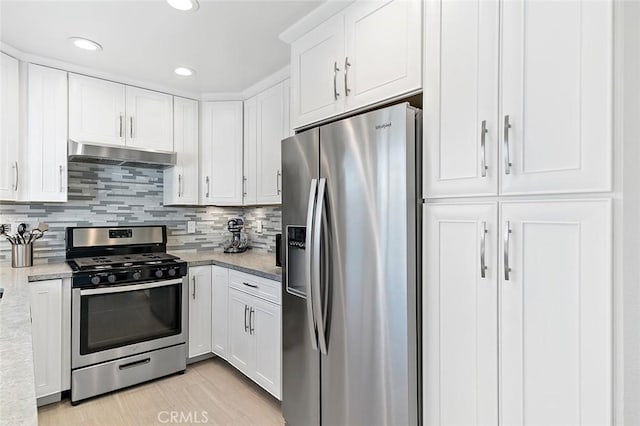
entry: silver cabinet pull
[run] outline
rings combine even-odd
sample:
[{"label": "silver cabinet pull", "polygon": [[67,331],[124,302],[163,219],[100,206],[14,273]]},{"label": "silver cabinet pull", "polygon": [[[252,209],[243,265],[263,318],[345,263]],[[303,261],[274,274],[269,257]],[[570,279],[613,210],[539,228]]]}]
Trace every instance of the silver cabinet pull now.
[{"label": "silver cabinet pull", "polygon": [[486,221],[482,223],[481,245],[480,248],[480,266],[481,278],[486,278],[486,272],[487,268],[486,263],[486,236],[488,232],[487,227]]},{"label": "silver cabinet pull", "polygon": [[313,271],[312,266],[313,252],[313,213],[315,209],[317,192],[317,180],[312,178],[310,186],[308,202],[305,241],[305,269],[306,298],[307,324],[312,347],[314,351],[318,350],[316,327],[316,320],[314,315],[313,300]]},{"label": "silver cabinet pull", "polygon": [[181,197],[182,195],[182,176],[180,173],[178,176],[178,197]]},{"label": "silver cabinet pull", "polygon": [[196,295],[196,276],[194,276],[192,277],[193,287],[192,297],[195,301]]},{"label": "silver cabinet pull", "polygon": [[247,318],[248,307],[245,303],[244,312],[244,329],[246,333],[248,331]]},{"label": "silver cabinet pull", "polygon": [[510,169],[512,165],[510,160],[509,145],[509,129],[512,127],[510,123],[510,119],[509,115],[505,115],[504,120],[504,125],[503,148],[503,154],[504,160],[505,174],[510,174]]},{"label": "silver cabinet pull", "polygon": [[247,197],[246,185],[247,181],[247,177],[245,176],[243,176],[243,197]]},{"label": "silver cabinet pull", "polygon": [[340,70],[337,65],[337,61],[335,62],[334,63],[334,76],[333,80],[334,94],[334,100],[338,101],[337,100],[339,96],[339,94],[337,91],[337,74]]},{"label": "silver cabinet pull", "polygon": [[506,225],[504,237],[504,267],[505,281],[510,280],[510,274],[511,270],[509,262],[509,253],[510,235],[512,232],[510,226],[510,222],[506,220]]},{"label": "silver cabinet pull", "polygon": [[133,127],[133,116],[130,116],[130,138],[133,139],[134,132]]},{"label": "silver cabinet pull", "polygon": [[19,178],[19,166],[17,161],[14,162],[15,178],[14,191],[16,191],[18,190]]},{"label": "silver cabinet pull", "polygon": [[344,80],[345,96],[348,96],[350,92],[351,89],[348,88],[348,72],[349,68],[351,65],[349,61],[348,62],[348,57],[349,56],[345,57],[345,67]]},{"label": "silver cabinet pull", "polygon": [[243,282],[243,285],[253,288],[258,288],[258,285],[254,284],[246,283],[248,282]]},{"label": "silver cabinet pull", "polygon": [[121,138],[124,136],[123,131],[123,122],[124,118],[122,114],[119,117],[119,137]]},{"label": "silver cabinet pull", "polygon": [[320,178],[318,189],[318,199],[316,205],[316,210],[314,220],[313,262],[313,275],[314,279],[313,290],[313,294],[314,312],[316,316],[316,327],[320,351],[323,355],[327,355],[327,345],[325,329],[325,318],[323,318],[321,291],[320,285],[321,279],[321,275],[320,271],[321,265],[321,246],[322,224],[322,217],[324,206],[324,201],[326,189],[326,178]]},{"label": "silver cabinet pull", "polygon": [[255,329],[253,324],[255,315],[254,316],[255,311],[254,308],[250,308],[249,315],[249,331],[251,335],[253,335]]},{"label": "silver cabinet pull", "polygon": [[209,198],[210,192],[210,180],[209,176],[206,176],[205,180],[207,189],[205,197],[208,198]]},{"label": "silver cabinet pull", "polygon": [[485,138],[488,131],[486,127],[486,120],[483,119],[481,129],[481,177],[487,177],[487,171],[488,167],[486,163],[486,155]]},{"label": "silver cabinet pull", "polygon": [[277,170],[277,177],[276,181],[277,191],[277,195],[280,195],[281,193],[281,171],[279,170]]},{"label": "silver cabinet pull", "polygon": [[60,190],[61,194],[64,190],[63,183],[63,166],[61,165],[59,165],[59,170],[60,186]]}]

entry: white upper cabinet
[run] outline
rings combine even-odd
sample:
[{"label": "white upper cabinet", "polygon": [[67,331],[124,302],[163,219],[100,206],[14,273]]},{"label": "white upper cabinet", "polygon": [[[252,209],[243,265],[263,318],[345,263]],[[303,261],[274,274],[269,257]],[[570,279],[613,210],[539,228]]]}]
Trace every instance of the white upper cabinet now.
[{"label": "white upper cabinet", "polygon": [[201,183],[200,204],[229,205],[242,205],[243,149],[243,107],[241,101],[233,101],[229,102],[203,102],[202,109],[200,152]]},{"label": "white upper cabinet", "polygon": [[612,3],[608,1],[565,1],[543,2],[521,0],[504,2],[502,6],[502,59],[501,124],[504,128],[501,146],[503,162],[502,192],[511,194],[595,191],[605,191],[611,189],[612,158]]},{"label": "white upper cabinet", "polygon": [[99,79],[69,73],[69,139],[82,143],[86,141],[112,145],[125,145],[125,85]]},{"label": "white upper cabinet", "polygon": [[393,0],[381,2],[358,1],[303,35],[292,43],[291,65],[292,118],[295,129],[339,114],[417,91],[421,88],[422,74],[422,17],[421,0]]},{"label": "white upper cabinet", "polygon": [[135,148],[163,151],[173,151],[173,97],[163,93],[127,86],[126,91],[126,108],[127,118],[126,122],[127,136],[126,145]]},{"label": "white upper cabinet", "polygon": [[501,423],[507,425],[566,425],[573,424],[606,425],[612,423],[612,319],[611,204],[609,200],[596,201],[503,203],[501,210],[500,335]]},{"label": "white upper cabinet", "polygon": [[173,116],[174,126],[174,148],[177,155],[177,162],[176,166],[164,170],[164,205],[198,205],[198,189],[199,177],[198,173],[199,163],[198,114],[198,101],[176,97],[173,103],[174,112]]},{"label": "white upper cabinet", "polygon": [[542,194],[606,191],[611,189],[612,160],[612,4],[608,1],[564,1],[544,2],[521,0],[499,2],[491,1],[473,3],[441,1],[425,3],[425,28],[424,165],[424,198],[508,194]]},{"label": "white upper cabinet", "polygon": [[243,205],[253,205],[257,204],[257,182],[256,178],[257,174],[257,143],[258,137],[257,132],[258,128],[257,115],[257,95],[244,102],[244,134],[243,138],[244,142],[243,175]]},{"label": "white upper cabinet", "polygon": [[27,143],[29,200],[47,202],[67,202],[67,73],[60,70],[29,64],[28,68],[27,129]]},{"label": "white upper cabinet", "polygon": [[455,205],[427,205],[424,210],[423,295],[423,378],[425,425],[498,425],[498,299],[497,295],[498,267],[497,247],[498,237],[498,211],[496,203]]},{"label": "white upper cabinet", "polygon": [[422,58],[420,54],[422,47],[422,37],[421,26],[422,22],[421,1],[409,0],[392,0],[383,2],[357,1],[345,11],[346,48],[344,62],[338,66],[344,70],[342,89],[345,93],[346,109],[349,110],[365,106],[409,92],[419,90],[422,86]]},{"label": "white upper cabinet", "polygon": [[286,116],[285,103],[289,103],[284,96],[284,84],[281,83],[257,95],[257,195],[257,204],[279,204],[281,200],[281,140],[288,136],[288,129],[286,129]]},{"label": "white upper cabinet", "polygon": [[171,95],[124,85],[103,80],[74,74],[69,74],[69,138],[79,142],[91,142],[112,145],[125,145],[136,148],[164,151],[173,151],[173,99]]},{"label": "white upper cabinet", "polygon": [[19,141],[19,62],[12,57],[0,52],[0,200],[17,200],[20,182]]},{"label": "white upper cabinet", "polygon": [[338,14],[307,33],[297,40],[291,46],[291,87],[292,95],[293,127],[296,128],[341,113],[344,109],[344,93],[342,89],[342,76],[341,72],[345,56],[344,33],[344,14]]},{"label": "white upper cabinet", "polygon": [[488,0],[477,2],[447,1],[438,2],[434,1],[425,2],[425,37],[424,120],[424,162],[423,173],[425,198],[472,195],[496,195],[498,190],[498,154],[499,126],[498,120],[499,14],[499,5],[497,1]]}]

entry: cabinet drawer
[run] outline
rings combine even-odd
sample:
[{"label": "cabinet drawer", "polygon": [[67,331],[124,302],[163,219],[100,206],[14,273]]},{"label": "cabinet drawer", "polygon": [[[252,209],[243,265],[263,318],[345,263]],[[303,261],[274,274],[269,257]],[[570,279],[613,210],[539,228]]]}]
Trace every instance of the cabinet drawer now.
[{"label": "cabinet drawer", "polygon": [[229,283],[230,287],[235,288],[239,290],[275,303],[280,304],[281,302],[281,284],[278,282],[249,274],[233,270],[229,270]]}]

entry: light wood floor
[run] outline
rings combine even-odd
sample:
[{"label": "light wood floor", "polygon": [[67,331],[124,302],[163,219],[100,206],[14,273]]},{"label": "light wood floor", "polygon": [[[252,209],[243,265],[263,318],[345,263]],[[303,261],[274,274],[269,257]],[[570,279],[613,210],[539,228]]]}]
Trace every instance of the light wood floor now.
[{"label": "light wood floor", "polygon": [[[68,399],[55,404],[42,407],[38,410],[39,425],[136,425],[169,424],[262,425],[267,426],[284,424],[279,401],[263,390],[224,361],[216,357],[187,366],[186,374],[171,376],[88,400],[74,407]],[[183,414],[183,422],[170,422],[171,410]]]}]

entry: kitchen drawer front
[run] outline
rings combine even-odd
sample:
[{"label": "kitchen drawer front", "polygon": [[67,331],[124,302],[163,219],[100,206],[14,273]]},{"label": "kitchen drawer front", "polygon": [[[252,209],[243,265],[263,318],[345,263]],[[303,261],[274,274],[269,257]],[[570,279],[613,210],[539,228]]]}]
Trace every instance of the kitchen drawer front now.
[{"label": "kitchen drawer front", "polygon": [[230,287],[235,288],[239,290],[255,296],[275,303],[279,305],[281,304],[281,283],[253,275],[233,270],[229,270],[229,283]]}]

